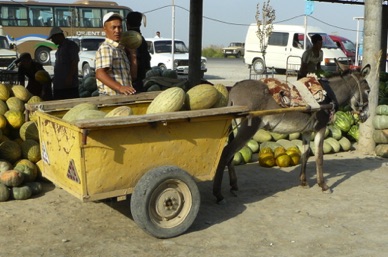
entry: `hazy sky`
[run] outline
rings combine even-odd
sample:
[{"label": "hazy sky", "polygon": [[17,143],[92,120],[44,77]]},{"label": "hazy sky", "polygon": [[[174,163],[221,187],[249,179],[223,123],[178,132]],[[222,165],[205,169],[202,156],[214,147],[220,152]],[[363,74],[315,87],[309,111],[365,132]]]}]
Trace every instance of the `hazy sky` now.
[{"label": "hazy sky", "polygon": [[[258,3],[261,11],[263,0],[203,0],[203,39],[202,43],[203,47],[212,45],[221,46],[226,46],[232,41],[244,41],[248,24],[256,22],[255,18]],[[156,31],[160,31],[163,37],[171,37],[172,33],[172,3],[175,3],[175,37],[181,39],[188,43],[189,31],[189,14],[190,0],[138,0],[134,1],[126,0],[114,0],[121,5],[128,6],[134,10],[145,13],[147,17],[147,26],[142,28],[142,32],[145,37],[153,37]],[[364,5],[359,5],[341,4],[314,2],[314,13],[307,19],[308,24],[320,27],[330,34],[342,35],[356,42],[356,37],[357,21],[352,18],[357,17],[363,17],[364,13]],[[305,4],[305,0],[271,0],[270,4],[276,12],[276,19],[274,23],[304,25]],[[363,25],[362,19],[359,24],[362,31]],[[60,2],[75,2],[68,0],[64,0]]]}]

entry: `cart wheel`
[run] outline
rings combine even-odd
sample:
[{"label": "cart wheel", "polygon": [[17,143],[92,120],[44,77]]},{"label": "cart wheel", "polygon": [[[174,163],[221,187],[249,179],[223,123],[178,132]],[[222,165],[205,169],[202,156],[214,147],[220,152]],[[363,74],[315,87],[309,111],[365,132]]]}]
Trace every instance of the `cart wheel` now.
[{"label": "cart wheel", "polygon": [[174,166],[162,166],[154,169],[146,173],[138,182],[131,197],[131,211],[133,218],[137,225],[150,234],[158,238],[169,238],[177,236],[185,232],[193,223],[198,213],[200,205],[200,196],[198,188],[192,177],[186,171]]}]

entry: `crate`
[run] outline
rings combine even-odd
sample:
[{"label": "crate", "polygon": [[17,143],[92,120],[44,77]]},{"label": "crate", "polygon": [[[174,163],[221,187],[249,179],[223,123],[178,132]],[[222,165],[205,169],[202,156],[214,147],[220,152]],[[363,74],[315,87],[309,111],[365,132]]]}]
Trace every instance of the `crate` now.
[{"label": "crate", "polygon": [[18,73],[17,71],[1,70],[0,71],[0,83],[5,84],[15,85],[20,84],[19,77],[18,78]]}]

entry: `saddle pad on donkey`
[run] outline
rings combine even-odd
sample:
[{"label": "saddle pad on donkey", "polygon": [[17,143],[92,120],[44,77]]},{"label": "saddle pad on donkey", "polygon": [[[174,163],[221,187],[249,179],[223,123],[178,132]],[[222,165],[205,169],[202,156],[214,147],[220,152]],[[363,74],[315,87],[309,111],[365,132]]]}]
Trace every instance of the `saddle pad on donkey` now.
[{"label": "saddle pad on donkey", "polygon": [[313,108],[319,108],[319,103],[325,100],[326,92],[321,85],[315,76],[307,76],[295,82],[294,84],[274,78],[264,78],[260,80],[268,86],[270,92],[277,103],[282,107],[290,107],[305,106],[309,106]]}]

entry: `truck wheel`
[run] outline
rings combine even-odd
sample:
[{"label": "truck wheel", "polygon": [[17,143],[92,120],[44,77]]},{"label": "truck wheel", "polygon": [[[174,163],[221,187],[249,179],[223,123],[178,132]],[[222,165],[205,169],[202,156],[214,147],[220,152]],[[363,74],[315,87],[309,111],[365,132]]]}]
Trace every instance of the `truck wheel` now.
[{"label": "truck wheel", "polygon": [[169,238],[177,236],[185,232],[193,223],[198,213],[200,205],[200,196],[198,188],[192,177],[185,171],[175,166],[162,166],[154,169],[143,175],[136,185],[133,193],[131,197],[131,211],[133,219],[139,227],[148,233],[158,238]]},{"label": "truck wheel", "polygon": [[236,55],[236,58],[241,58],[241,53],[239,51]]},{"label": "truck wheel", "polygon": [[82,67],[82,76],[85,77],[91,75],[92,75],[92,70],[89,64],[87,63],[85,63]]},{"label": "truck wheel", "polygon": [[40,47],[38,48],[37,48],[34,55],[36,60],[40,63],[40,64],[45,65],[50,63],[50,53],[51,49],[47,47]]},{"label": "truck wheel", "polygon": [[259,58],[255,60],[254,61],[252,65],[252,67],[255,73],[258,74],[264,74],[266,70],[265,64],[263,59]]}]

